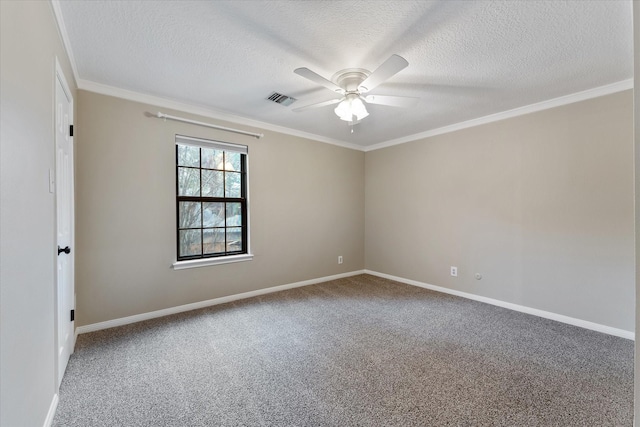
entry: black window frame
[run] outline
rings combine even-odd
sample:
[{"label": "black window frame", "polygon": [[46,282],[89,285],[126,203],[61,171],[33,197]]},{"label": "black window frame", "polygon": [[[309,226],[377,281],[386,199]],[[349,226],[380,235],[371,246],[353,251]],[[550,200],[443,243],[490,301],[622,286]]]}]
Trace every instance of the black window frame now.
[{"label": "black window frame", "polygon": [[[176,203],[176,254],[178,262],[185,261],[207,259],[218,259],[238,255],[244,255],[249,253],[248,226],[248,198],[247,179],[248,147],[241,145],[180,135],[176,135],[175,142],[175,187]],[[200,196],[180,196],[179,189],[180,168],[199,169],[200,191]],[[202,170],[211,170],[223,173],[222,185],[224,197],[216,197],[202,196]],[[203,210],[202,205],[208,202],[225,203],[225,227],[204,227],[203,220]],[[180,227],[180,202],[192,202],[201,203],[200,214],[200,227]],[[184,230],[200,230],[200,254],[181,256],[180,247],[180,232]],[[204,231],[210,229],[225,229],[225,252],[205,253],[204,236]],[[179,145],[195,147],[199,148],[199,166],[185,166],[179,165]],[[223,151],[223,169],[202,167],[202,148]],[[227,172],[240,173],[240,197],[226,197],[226,189],[225,180]],[[226,203],[240,203],[241,209],[241,225],[226,225]],[[227,228],[238,228],[241,227],[241,237],[242,241],[240,250],[228,251]],[[225,170],[227,153],[240,153],[240,171]]]}]

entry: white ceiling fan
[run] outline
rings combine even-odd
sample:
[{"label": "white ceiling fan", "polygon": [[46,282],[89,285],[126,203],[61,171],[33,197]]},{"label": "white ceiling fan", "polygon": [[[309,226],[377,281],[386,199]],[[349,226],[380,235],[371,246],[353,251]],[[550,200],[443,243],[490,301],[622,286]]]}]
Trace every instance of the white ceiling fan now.
[{"label": "white ceiling fan", "polygon": [[295,69],[295,73],[327,88],[343,96],[339,98],[313,104],[293,109],[292,111],[299,112],[311,109],[335,104],[339,104],[334,110],[340,119],[346,121],[351,125],[355,124],[369,115],[365,103],[399,107],[415,107],[420,99],[412,97],[391,96],[383,95],[364,95],[408,66],[408,62],[398,55],[393,54],[373,72],[363,69],[345,69],[334,74],[331,81],[304,67]]}]

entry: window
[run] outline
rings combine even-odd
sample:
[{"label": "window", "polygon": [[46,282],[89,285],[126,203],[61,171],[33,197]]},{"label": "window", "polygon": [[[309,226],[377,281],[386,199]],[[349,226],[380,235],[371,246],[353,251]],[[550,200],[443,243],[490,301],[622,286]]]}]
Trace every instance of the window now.
[{"label": "window", "polygon": [[[177,261],[182,261],[218,258],[221,262],[228,262],[219,258],[233,258],[237,255],[248,254],[247,183],[247,146],[238,145],[176,135],[176,202],[177,224]],[[235,260],[243,260],[247,258],[235,257]]]}]

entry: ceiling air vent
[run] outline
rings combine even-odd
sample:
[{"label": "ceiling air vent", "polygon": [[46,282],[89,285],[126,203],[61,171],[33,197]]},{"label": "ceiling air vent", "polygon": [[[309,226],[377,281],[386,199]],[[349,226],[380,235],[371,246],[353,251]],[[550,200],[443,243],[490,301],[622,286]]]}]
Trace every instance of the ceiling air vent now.
[{"label": "ceiling air vent", "polygon": [[292,104],[292,103],[296,101],[296,99],[276,92],[274,92],[266,99],[274,102],[284,106],[288,106]]}]

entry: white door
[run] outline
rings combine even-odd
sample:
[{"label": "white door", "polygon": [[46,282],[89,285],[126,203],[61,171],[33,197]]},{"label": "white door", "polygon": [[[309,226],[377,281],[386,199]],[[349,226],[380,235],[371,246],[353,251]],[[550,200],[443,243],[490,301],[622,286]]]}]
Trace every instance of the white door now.
[{"label": "white door", "polygon": [[73,352],[75,342],[74,329],[74,323],[71,316],[71,311],[74,307],[74,270],[73,223],[74,219],[73,174],[73,140],[70,132],[73,118],[73,99],[59,67],[56,71],[55,116],[56,185],[57,242],[58,248],[57,253],[57,347],[58,369],[58,387],[61,382],[70,356]]}]

